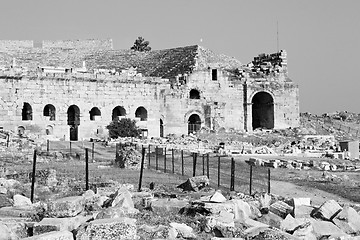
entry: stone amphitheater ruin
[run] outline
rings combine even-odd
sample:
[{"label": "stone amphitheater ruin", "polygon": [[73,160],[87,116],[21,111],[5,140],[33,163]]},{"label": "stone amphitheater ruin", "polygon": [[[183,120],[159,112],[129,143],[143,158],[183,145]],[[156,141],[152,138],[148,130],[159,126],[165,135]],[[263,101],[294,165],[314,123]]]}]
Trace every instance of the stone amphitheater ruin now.
[{"label": "stone amphitheater ruin", "polygon": [[112,119],[125,117],[135,119],[144,136],[157,137],[173,134],[179,135],[197,131],[202,128],[217,131],[221,129],[241,131],[252,131],[257,128],[276,129],[299,126],[299,95],[298,86],[288,77],[286,51],[270,54],[259,54],[250,64],[242,64],[236,59],[215,53],[198,45],[151,51],[146,53],[129,50],[114,50],[111,38],[106,40],[44,41],[40,42],[28,41],[0,41],[0,127],[6,130],[33,132],[40,135],[51,135],[68,140],[88,139],[102,133]]}]

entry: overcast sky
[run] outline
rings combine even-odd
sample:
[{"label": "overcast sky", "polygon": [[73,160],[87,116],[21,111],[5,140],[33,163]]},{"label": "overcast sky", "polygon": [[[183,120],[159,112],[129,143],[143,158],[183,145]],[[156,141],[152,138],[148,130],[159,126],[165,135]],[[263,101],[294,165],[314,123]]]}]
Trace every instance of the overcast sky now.
[{"label": "overcast sky", "polygon": [[160,49],[199,44],[216,52],[235,57],[243,63],[247,63],[260,53],[271,53],[277,51],[277,21],[279,32],[279,47],[287,51],[289,75],[300,87],[300,112],[320,113],[346,110],[360,113],[360,79],[359,75],[360,65],[360,0],[248,0],[153,0],[47,0],[1,0],[0,29],[0,39],[11,40],[38,40],[112,38],[116,49],[129,49],[137,37],[141,36],[150,41],[150,46],[154,49]]}]

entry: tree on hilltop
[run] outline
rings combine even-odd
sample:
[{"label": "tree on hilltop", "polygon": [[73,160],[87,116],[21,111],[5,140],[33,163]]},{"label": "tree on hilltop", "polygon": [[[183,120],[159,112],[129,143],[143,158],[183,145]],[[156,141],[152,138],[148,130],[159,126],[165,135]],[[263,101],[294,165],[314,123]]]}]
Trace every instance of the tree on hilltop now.
[{"label": "tree on hilltop", "polygon": [[139,37],[135,40],[134,44],[130,49],[135,51],[146,52],[151,50],[151,47],[149,45],[149,41],[145,41],[145,39],[144,38],[140,36],[141,37]]}]

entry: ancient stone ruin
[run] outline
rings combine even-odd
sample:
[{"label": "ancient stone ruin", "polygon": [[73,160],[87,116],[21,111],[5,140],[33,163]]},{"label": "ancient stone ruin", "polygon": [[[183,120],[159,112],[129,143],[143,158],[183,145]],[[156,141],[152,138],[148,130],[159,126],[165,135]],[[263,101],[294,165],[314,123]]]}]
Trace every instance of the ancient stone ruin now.
[{"label": "ancient stone ruin", "polygon": [[144,136],[157,137],[173,134],[186,134],[205,129],[215,131],[221,130],[250,131],[258,128],[267,129],[278,129],[299,126],[299,99],[298,86],[292,82],[288,76],[286,54],[285,50],[271,55],[261,54],[250,63],[245,65],[233,58],[215,53],[198,45],[151,51],[146,53],[129,50],[113,50],[112,39],[104,40],[44,41],[36,44],[32,41],[0,41],[0,120],[0,128],[21,133],[32,132],[41,135],[50,135],[67,140],[87,139],[106,133],[105,127],[111,120],[124,117],[135,119]]}]

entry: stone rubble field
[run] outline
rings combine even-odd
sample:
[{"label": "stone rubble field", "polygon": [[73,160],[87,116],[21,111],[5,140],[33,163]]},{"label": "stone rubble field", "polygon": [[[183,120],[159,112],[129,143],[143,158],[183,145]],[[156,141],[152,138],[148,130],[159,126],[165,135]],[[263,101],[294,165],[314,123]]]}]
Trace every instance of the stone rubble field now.
[{"label": "stone rubble field", "polygon": [[326,200],[320,205],[313,205],[310,198],[284,198],[280,196],[264,194],[256,194],[252,196],[237,192],[223,192],[209,187],[209,181],[205,175],[191,178],[179,185],[167,189],[161,186],[145,188],[140,192],[135,191],[133,185],[114,183],[110,186],[97,188],[96,192],[89,190],[80,195],[69,196],[50,201],[38,201],[32,204],[30,199],[20,194],[14,194],[10,200],[7,196],[19,182],[12,179],[0,179],[1,190],[0,227],[0,239],[45,239],[49,240],[98,239],[272,239],[360,239],[360,205],[339,205],[335,200]]}]

